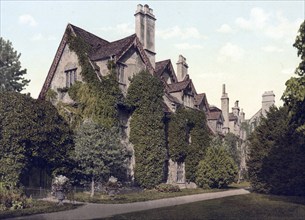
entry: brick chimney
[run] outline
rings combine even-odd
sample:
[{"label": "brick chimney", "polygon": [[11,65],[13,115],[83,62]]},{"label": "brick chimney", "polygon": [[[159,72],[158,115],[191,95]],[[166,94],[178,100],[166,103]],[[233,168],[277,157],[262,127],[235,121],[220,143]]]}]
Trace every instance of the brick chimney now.
[{"label": "brick chimney", "polygon": [[156,56],[155,49],[155,21],[156,19],[153,13],[153,11],[146,3],[144,6],[140,4],[137,4],[137,9],[134,16],[135,16],[135,30],[136,34],[143,46],[145,50],[146,54],[150,60],[151,64],[155,69],[155,54]]}]

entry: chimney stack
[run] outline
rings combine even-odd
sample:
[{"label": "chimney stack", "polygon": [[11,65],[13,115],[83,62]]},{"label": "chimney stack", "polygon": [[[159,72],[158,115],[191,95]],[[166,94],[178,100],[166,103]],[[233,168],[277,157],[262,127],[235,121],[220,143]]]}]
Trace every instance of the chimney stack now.
[{"label": "chimney stack", "polygon": [[224,119],[223,128],[223,133],[225,134],[229,133],[230,129],[229,128],[229,98],[227,93],[226,92],[225,85],[224,83],[222,89],[221,104],[221,108]]},{"label": "chimney stack", "polygon": [[155,68],[155,54],[156,56],[155,49],[155,21],[156,19],[153,13],[153,10],[146,4],[143,6],[139,4],[135,13],[135,31],[137,36],[142,44],[147,55],[153,67]]},{"label": "chimney stack", "polygon": [[177,66],[177,76],[178,82],[183,81],[187,75],[188,71],[188,66],[186,62],[186,58],[181,55],[179,55],[179,59],[177,63],[176,62]]},{"label": "chimney stack", "polygon": [[270,107],[274,105],[275,103],[275,93],[274,95],[273,91],[266,91],[262,96],[262,113],[265,118],[266,116],[266,112],[268,112]]}]

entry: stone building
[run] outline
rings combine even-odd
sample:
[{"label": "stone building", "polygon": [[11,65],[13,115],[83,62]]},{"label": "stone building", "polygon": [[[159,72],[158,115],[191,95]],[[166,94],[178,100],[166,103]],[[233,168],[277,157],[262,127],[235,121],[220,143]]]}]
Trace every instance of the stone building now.
[{"label": "stone building", "polygon": [[[83,81],[81,74],[80,76],[81,68],[76,53],[70,49],[67,39],[69,33],[81,38],[90,46],[88,57],[89,61],[96,73],[96,77],[99,79],[108,73],[107,64],[109,60],[114,61],[116,65],[117,75],[120,87],[125,96],[130,83],[129,79],[142,70],[145,70],[159,78],[163,83],[165,87],[164,104],[164,111],[170,114],[174,113],[178,106],[197,109],[204,111],[208,116],[210,109],[205,94],[197,94],[196,90],[188,73],[188,66],[186,62],[186,58],[180,55],[176,64],[176,73],[173,67],[171,60],[164,60],[156,62],[155,39],[155,23],[156,19],[151,8],[147,5],[142,5],[138,4],[135,15],[135,33],[122,39],[110,42],[72,24],[68,24],[65,31],[41,91],[39,97],[41,99],[45,99],[47,91],[51,89],[58,92],[58,97],[54,104],[60,101],[69,104],[74,102],[63,88],[68,88],[77,81]],[[185,184],[185,163],[178,164],[170,160],[169,163],[168,182]],[[124,124],[126,134],[123,140],[127,148],[133,152],[133,147],[129,140],[129,134],[130,130],[129,126],[130,120],[130,116],[122,111],[120,114],[120,119]],[[212,116],[208,119],[216,120],[216,126],[210,125],[211,132],[215,133],[219,132],[220,126],[218,122],[223,120],[221,115],[215,116],[214,110]],[[135,164],[134,156],[130,162],[130,171],[129,175],[133,178],[133,172]],[[215,126],[215,131],[212,130]]]},{"label": "stone building", "polygon": [[221,109],[223,116],[224,120],[222,129],[224,135],[230,132],[241,138],[245,141],[245,134],[244,136],[243,131],[241,128],[242,123],[245,121],[245,114],[242,109],[240,109],[238,100],[235,101],[234,106],[233,108],[232,106],[232,112],[229,112],[229,100],[228,93],[226,93],[225,83],[223,86],[221,100]]},{"label": "stone building", "polygon": [[266,115],[270,108],[271,107],[275,105],[275,94],[272,92],[274,91],[267,91],[263,93],[262,98],[262,107],[248,120],[247,120],[249,127],[249,132],[251,132],[259,125],[261,118],[262,117],[266,117]]}]

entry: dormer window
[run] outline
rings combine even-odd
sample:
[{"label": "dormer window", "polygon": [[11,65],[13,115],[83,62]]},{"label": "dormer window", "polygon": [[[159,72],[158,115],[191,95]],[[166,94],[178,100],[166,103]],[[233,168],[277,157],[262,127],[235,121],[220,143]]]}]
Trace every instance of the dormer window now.
[{"label": "dormer window", "polygon": [[65,71],[66,77],[66,87],[68,87],[68,88],[72,86],[77,80],[77,71],[76,71],[77,69],[75,68],[73,69],[72,69]]}]

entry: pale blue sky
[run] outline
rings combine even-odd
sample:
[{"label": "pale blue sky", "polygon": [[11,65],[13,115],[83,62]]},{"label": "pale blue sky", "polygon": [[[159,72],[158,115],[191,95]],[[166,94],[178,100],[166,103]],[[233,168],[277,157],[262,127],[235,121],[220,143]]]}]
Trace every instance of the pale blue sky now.
[{"label": "pale blue sky", "polygon": [[156,43],[157,61],[170,58],[175,68],[179,53],[186,57],[189,68],[189,72],[198,93],[203,92],[207,93],[209,103],[220,107],[220,100],[222,84],[226,84],[231,106],[238,100],[246,114],[246,118],[250,118],[261,106],[261,96],[264,91],[273,90],[276,95],[276,104],[281,105],[280,98],[285,88],[285,83],[293,74],[295,68],[300,61],[297,57],[297,51],[292,46],[300,24],[304,19],[304,0],[298,1],[141,1],[6,1],[0,0],[1,14],[1,36],[11,41],[15,49],[22,54],[21,58],[22,66],[28,70],[27,77],[32,80],[26,91],[31,93],[33,97],[37,97],[47,74],[62,36],[67,24],[71,23],[99,36],[109,41],[120,39],[134,33],[134,14],[137,4],[147,4],[152,8],[157,19],[156,24]]}]

